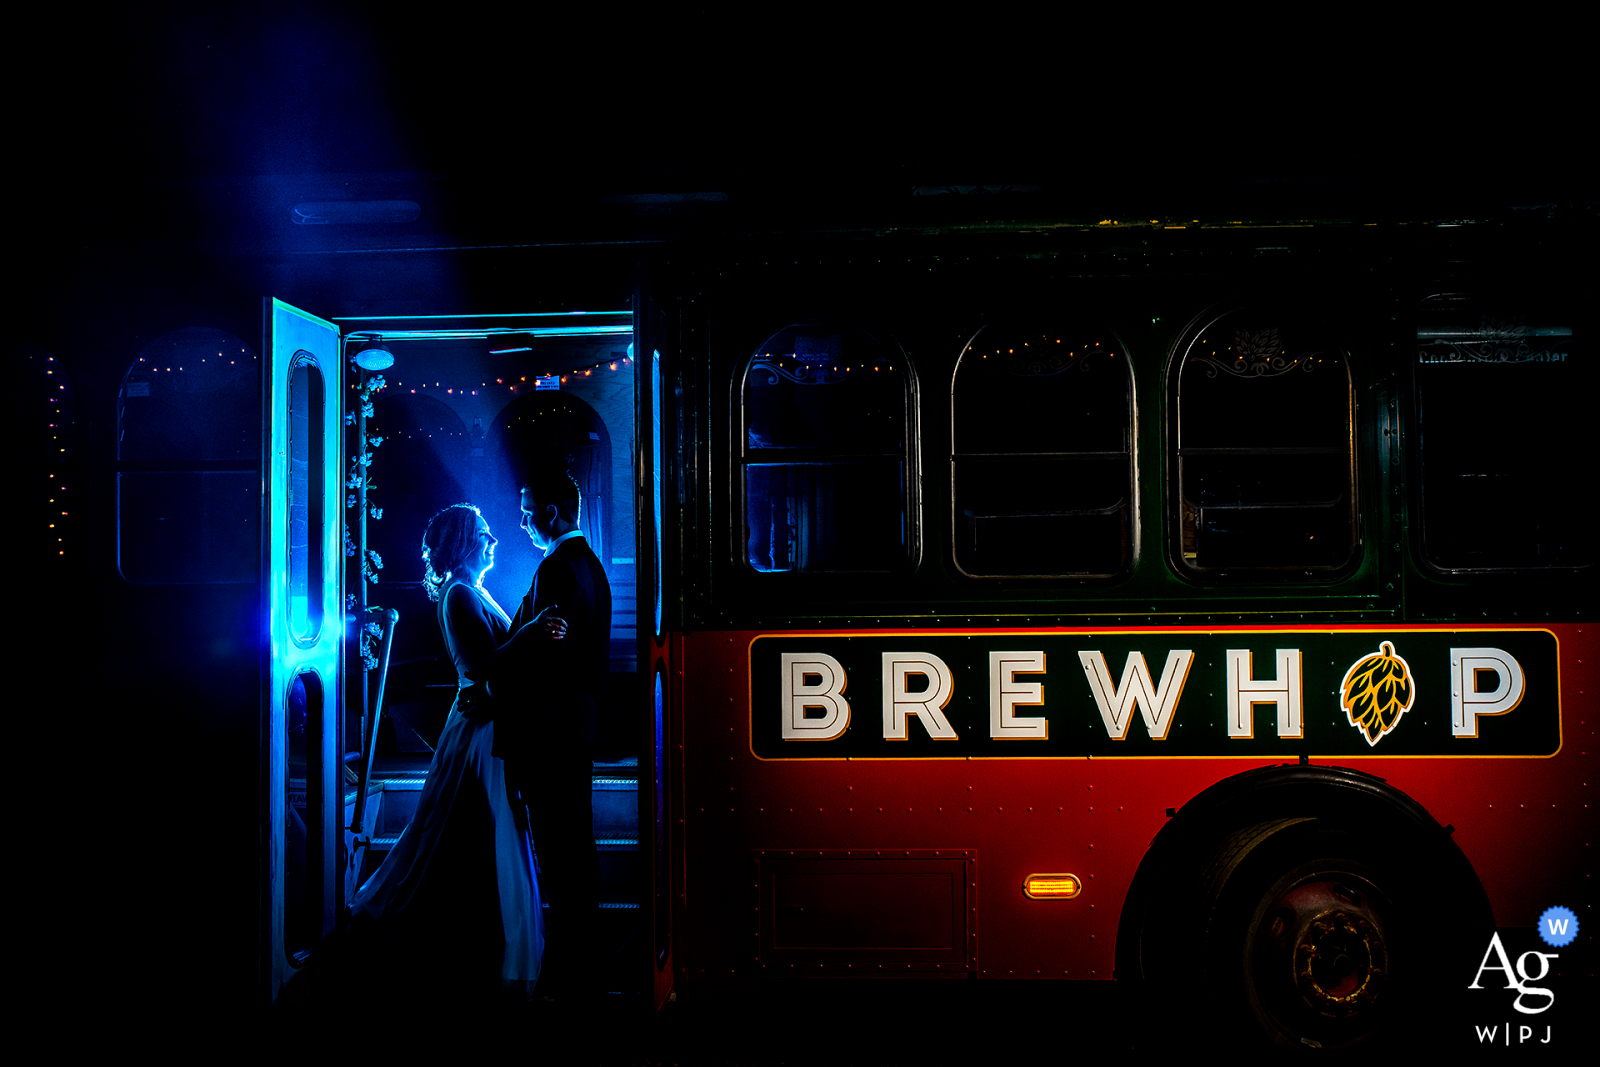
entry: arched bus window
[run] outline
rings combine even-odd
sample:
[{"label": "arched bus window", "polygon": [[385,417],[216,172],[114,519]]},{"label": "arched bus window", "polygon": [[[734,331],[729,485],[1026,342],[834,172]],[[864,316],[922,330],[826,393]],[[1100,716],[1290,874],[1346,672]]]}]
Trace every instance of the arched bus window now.
[{"label": "arched bus window", "polygon": [[168,333],[145,347],[130,366],[117,397],[117,460],[118,562],[124,579],[139,584],[255,582],[258,578],[259,552],[261,394],[257,353],[237,337],[217,329],[193,328]]},{"label": "arched bus window", "polygon": [[952,382],[952,476],[955,561],[961,572],[974,576],[1041,577],[1108,577],[1125,573],[1131,566],[1134,522],[1133,388],[1127,355],[1109,330],[1062,322],[1046,325],[993,324],[979,331],[962,352]]},{"label": "arched bus window", "polygon": [[1169,369],[1169,473],[1173,483],[1172,554],[1180,572],[1203,578],[1328,579],[1354,565],[1358,546],[1354,460],[1354,395],[1348,355],[1318,321],[1278,307],[1240,307],[1204,316],[1184,334]]},{"label": "arched bus window", "polygon": [[1418,314],[1416,378],[1423,557],[1430,566],[1445,572],[1560,569],[1587,566],[1594,561],[1593,503],[1570,464],[1586,466],[1597,452],[1597,436],[1591,411],[1593,371],[1571,315],[1509,303],[1493,303],[1462,294],[1440,294],[1423,301]]},{"label": "arched bus window", "polygon": [[741,380],[744,558],[760,572],[863,572],[900,570],[914,563],[917,551],[913,418],[915,379],[908,361],[900,349],[859,329],[836,324],[810,323],[789,326],[766,339],[749,359]]}]

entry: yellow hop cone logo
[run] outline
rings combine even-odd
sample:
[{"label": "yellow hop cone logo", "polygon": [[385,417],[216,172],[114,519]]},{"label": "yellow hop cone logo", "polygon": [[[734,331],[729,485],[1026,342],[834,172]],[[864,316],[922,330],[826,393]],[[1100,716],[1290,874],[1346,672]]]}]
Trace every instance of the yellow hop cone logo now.
[{"label": "yellow hop cone logo", "polygon": [[1351,725],[1363,731],[1369,746],[1375,746],[1379,739],[1394,729],[1414,701],[1415,690],[1406,661],[1396,653],[1392,643],[1383,641],[1379,652],[1362,658],[1349,668],[1341,685],[1342,705],[1347,712]]}]

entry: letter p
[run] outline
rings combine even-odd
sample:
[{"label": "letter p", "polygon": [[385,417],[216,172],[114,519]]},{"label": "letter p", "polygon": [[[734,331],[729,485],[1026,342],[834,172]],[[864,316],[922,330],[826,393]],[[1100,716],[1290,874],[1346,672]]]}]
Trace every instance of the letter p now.
[{"label": "letter p", "polygon": [[[1523,698],[1526,686],[1525,677],[1519,662],[1508,653],[1498,648],[1452,648],[1450,652],[1452,693],[1452,734],[1456,737],[1478,737],[1478,717],[1505,714],[1515,709]],[[1497,679],[1496,688],[1487,692],[1479,688],[1480,680],[1489,674]]]}]

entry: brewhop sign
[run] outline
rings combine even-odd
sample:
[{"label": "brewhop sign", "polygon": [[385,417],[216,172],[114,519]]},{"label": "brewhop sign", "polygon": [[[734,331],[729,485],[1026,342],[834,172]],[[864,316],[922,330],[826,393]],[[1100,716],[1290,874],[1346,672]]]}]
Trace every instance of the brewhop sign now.
[{"label": "brewhop sign", "polygon": [[752,747],[762,758],[1045,756],[1170,756],[1284,754],[1411,755],[1550,755],[1560,746],[1556,641],[1548,631],[1172,632],[762,636],[750,644]]}]

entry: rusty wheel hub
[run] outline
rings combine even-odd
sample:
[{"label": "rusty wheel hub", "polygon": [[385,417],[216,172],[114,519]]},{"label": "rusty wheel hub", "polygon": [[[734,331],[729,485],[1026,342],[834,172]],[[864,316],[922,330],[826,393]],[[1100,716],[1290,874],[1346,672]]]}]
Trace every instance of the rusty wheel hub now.
[{"label": "rusty wheel hub", "polygon": [[1321,1016],[1348,1020],[1374,1007],[1388,976],[1389,960],[1382,924],[1369,892],[1350,880],[1313,882],[1298,886],[1277,898],[1267,910],[1258,947],[1267,956],[1265,973],[1292,974],[1293,987],[1303,1004]]}]

